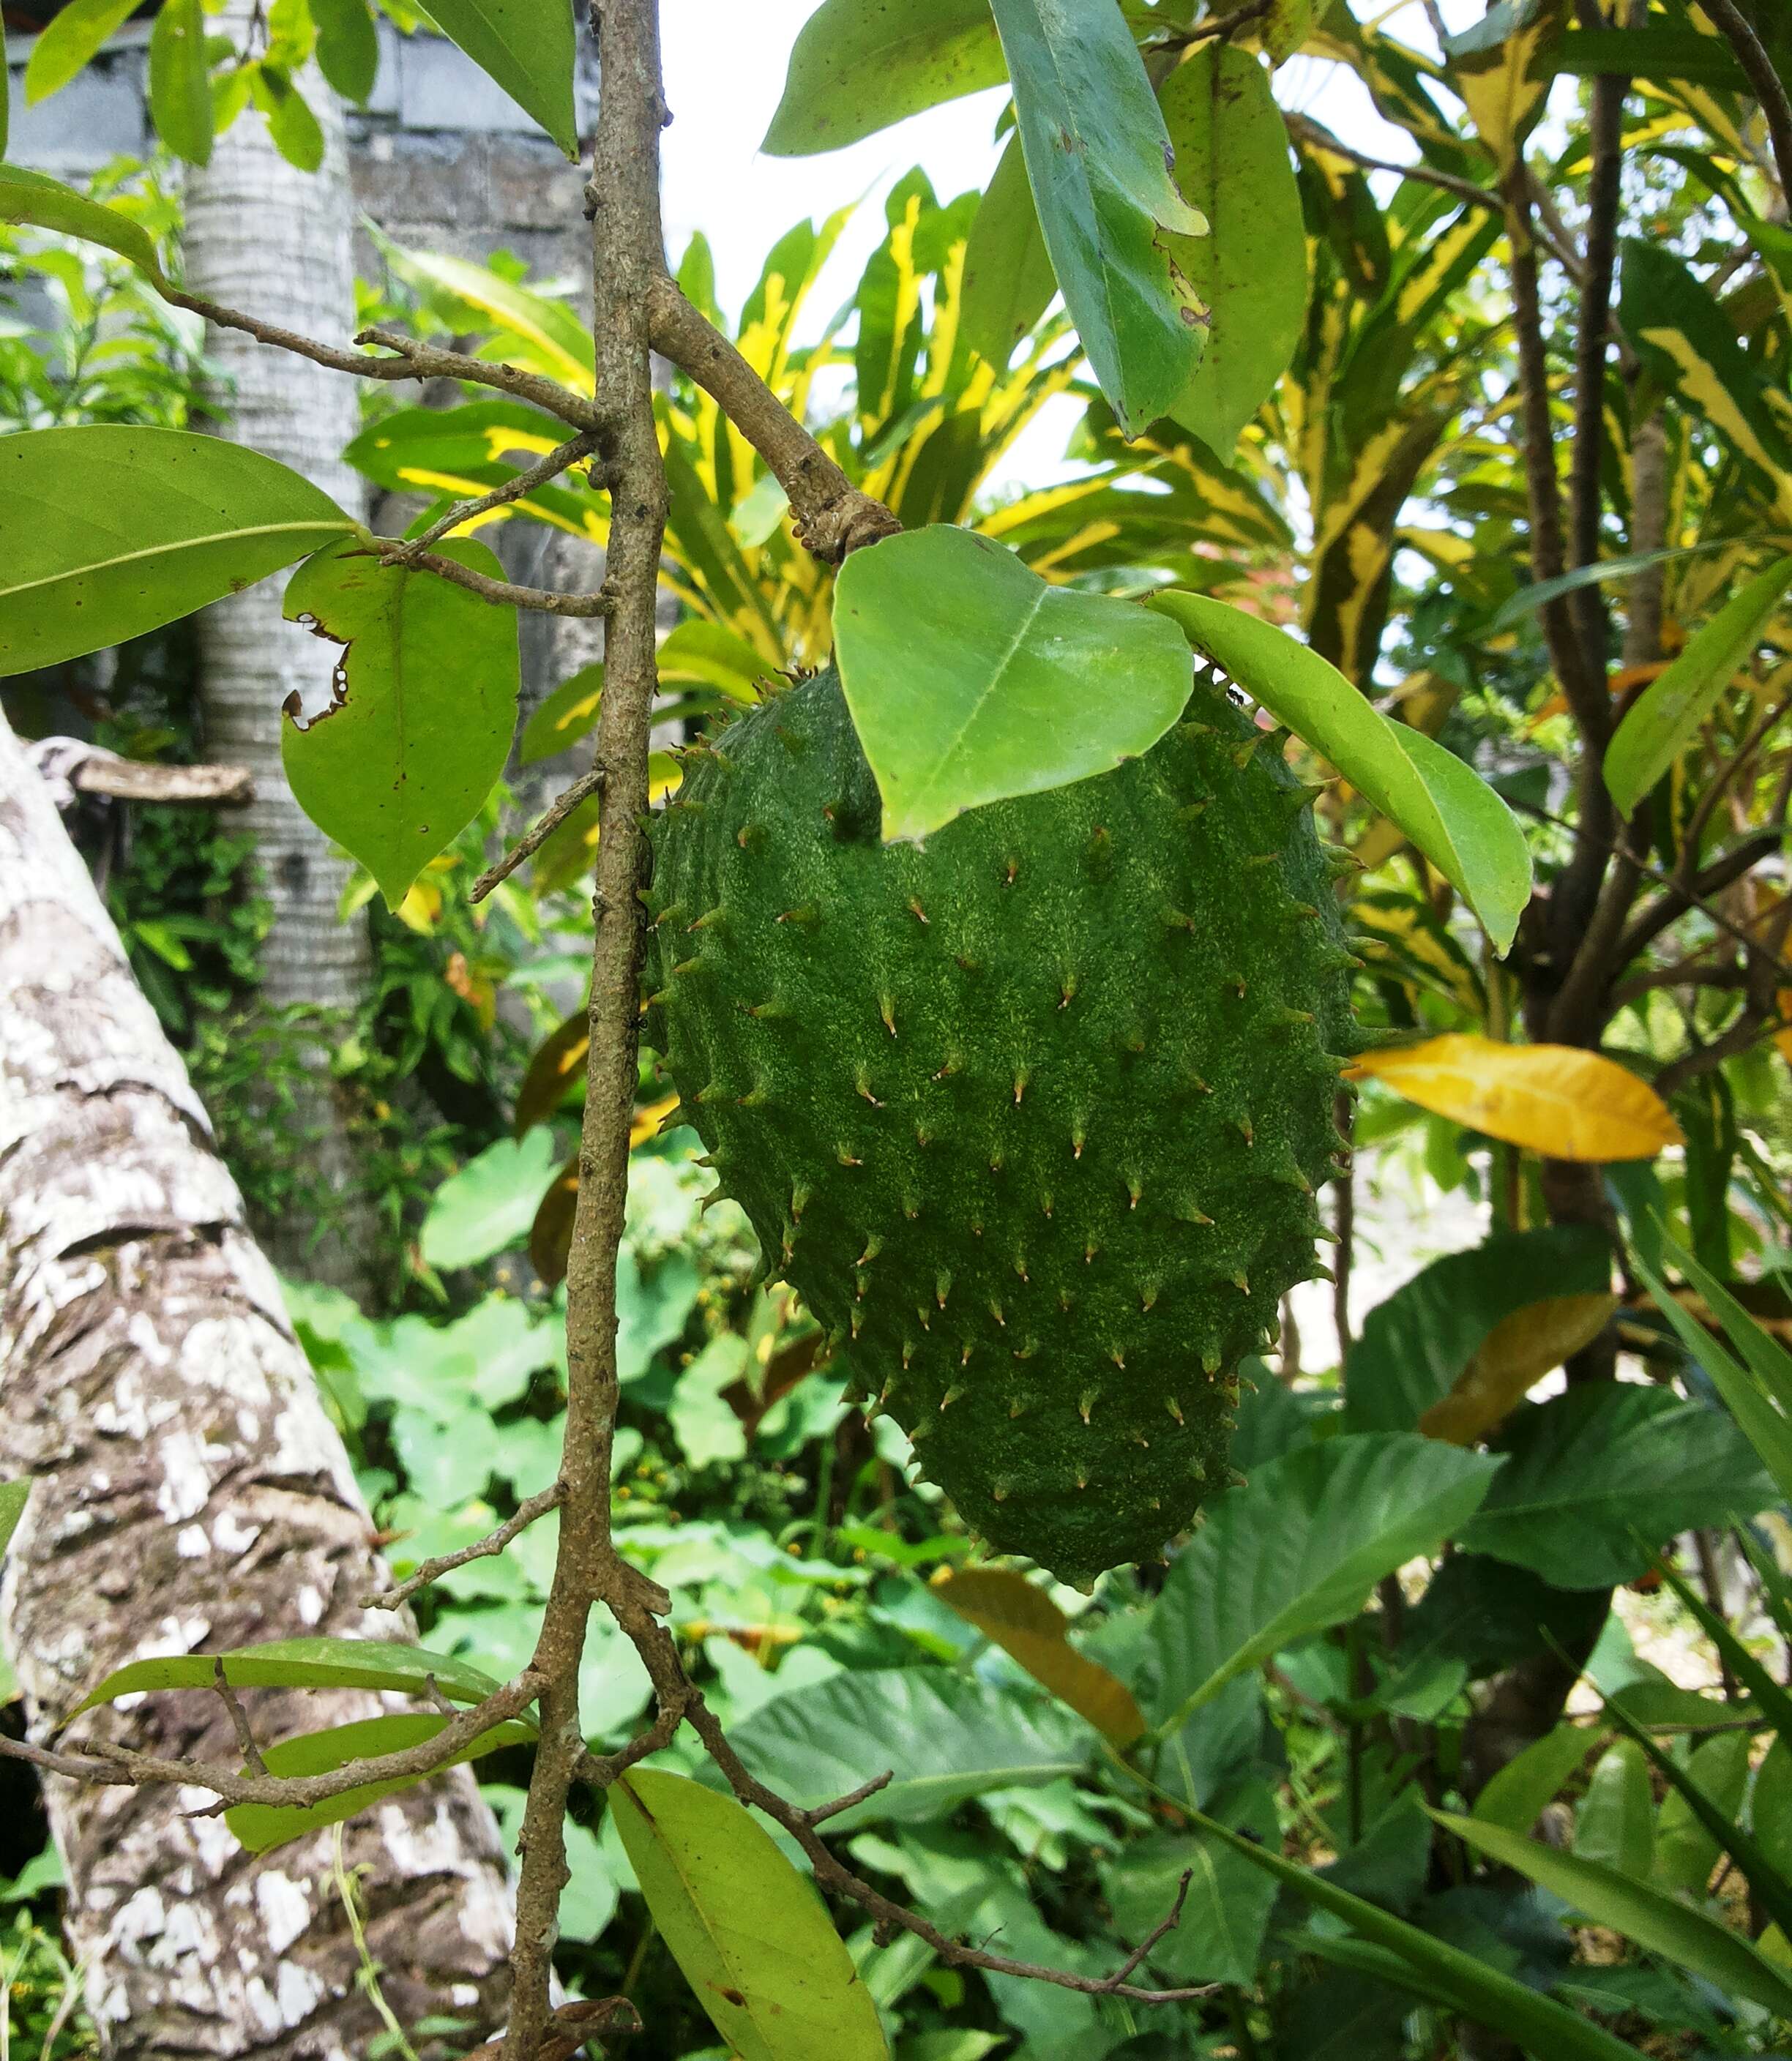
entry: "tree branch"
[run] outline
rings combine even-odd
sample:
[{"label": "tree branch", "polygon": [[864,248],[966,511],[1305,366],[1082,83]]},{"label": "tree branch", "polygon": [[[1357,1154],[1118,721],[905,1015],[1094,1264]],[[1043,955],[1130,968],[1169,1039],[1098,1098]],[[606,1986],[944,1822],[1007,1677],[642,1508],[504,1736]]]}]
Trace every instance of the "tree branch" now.
[{"label": "tree branch", "polygon": [[595,447],[595,434],[587,431],[560,445],[533,466],[484,494],[457,504],[416,538],[404,540],[403,555],[407,558],[427,550],[428,547],[467,522],[511,503],[556,478]]},{"label": "tree branch", "polygon": [[605,777],[601,769],[595,766],[577,778],[559,796],[535,826],[477,879],[469,894],[470,902],[480,903],[541,847],[583,802],[602,790]]},{"label": "tree branch", "polygon": [[1766,50],[1735,0],[1698,0],[1699,6],[1733,48],[1759,102],[1768,130],[1783,194],[1792,201],[1792,102]]},{"label": "tree branch", "polygon": [[612,606],[607,583],[596,593],[584,594],[534,588],[490,577],[449,558],[397,539],[375,538],[374,554],[383,563],[425,570],[468,590],[489,603],[577,619],[589,619],[607,615]]},{"label": "tree branch", "polygon": [[512,1516],[479,1541],[452,1553],[423,1561],[409,1577],[391,1590],[364,1596],[360,1599],[363,1608],[391,1611],[401,1608],[411,1597],[449,1572],[475,1560],[501,1553],[518,1535],[549,1511],[559,1507],[564,1498],[563,1487],[558,1479],[547,1488],[526,1499]]},{"label": "tree branch", "polygon": [[672,280],[661,274],[651,284],[650,302],[652,344],[708,393],[767,463],[788,495],[797,536],[814,557],[836,566],[852,551],[899,530],[901,524],[886,506],[852,485],[844,471],[785,407],[732,344],[685,298]]},{"label": "tree branch", "polygon": [[1500,194],[1470,180],[1417,162],[1407,163],[1374,158],[1344,143],[1320,122],[1297,111],[1285,114],[1285,124],[1293,137],[1307,146],[1339,158],[1364,170],[1384,171],[1444,190],[1472,205],[1498,212],[1502,205]]}]

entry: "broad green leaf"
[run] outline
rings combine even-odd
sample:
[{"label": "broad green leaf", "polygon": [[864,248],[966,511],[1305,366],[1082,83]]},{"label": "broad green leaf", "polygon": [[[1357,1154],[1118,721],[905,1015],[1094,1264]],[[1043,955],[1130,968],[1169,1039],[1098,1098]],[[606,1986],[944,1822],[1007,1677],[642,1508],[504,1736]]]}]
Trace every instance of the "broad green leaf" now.
[{"label": "broad green leaf", "polygon": [[1039,322],[1056,292],[1056,283],[1034,204],[1018,138],[1010,138],[976,212],[965,247],[960,321],[964,341],[998,370],[1007,366],[1016,347]]},{"label": "broad green leaf", "polygon": [[324,137],[317,118],[293,81],[279,69],[265,63],[256,66],[251,74],[251,102],[267,122],[270,137],[282,157],[296,169],[309,173],[319,170],[324,154]]},{"label": "broad green leaf", "polygon": [[[492,604],[430,571],[382,562],[362,546],[347,542],[318,554],[292,577],[284,613],[346,649],[337,666],[333,704],[300,727],[290,702],[282,728],[283,762],[295,796],[310,818],[367,867],[394,909],[420,872],[479,812],[503,767],[515,729],[520,678],[516,610]],[[467,540],[439,544],[439,556],[495,578],[503,568],[487,546]]]},{"label": "broad green leaf", "polygon": [[[1550,2061],[1637,2061],[1637,2051],[1553,1999],[1282,1856],[1271,1843],[1253,1843],[1197,1813],[1189,1814],[1199,1827],[1305,1899],[1337,1918],[1385,1952],[1374,1960],[1374,1971],[1383,1979],[1406,1983],[1415,1990],[1514,2039],[1531,2054]],[[1354,1943],[1301,1935],[1303,1948],[1349,1948]]]},{"label": "broad green leaf", "polygon": [[1408,1046],[1393,1047],[1364,1055],[1352,1068],[1354,1076],[1374,1078],[1411,1102],[1483,1134],[1553,1158],[1605,1163],[1648,1158],[1685,1141],[1679,1126],[1656,1091],[1630,1069],[1599,1053],[1554,1044],[1517,1045],[1473,1034],[1452,1033]]},{"label": "broad green leaf", "polygon": [[1465,764],[1412,727],[1389,722],[1325,659],[1269,623],[1206,597],[1172,591],[1155,595],[1149,604],[1180,624],[1191,644],[1337,768],[1372,805],[1389,818],[1462,894],[1502,953],[1509,945],[1531,889],[1531,861],[1523,833],[1504,802]]},{"label": "broad green leaf", "polygon": [[1637,1534],[1657,1540],[1677,1531],[1753,1515],[1774,1499],[1774,1489],[1733,1423],[1718,1409],[1680,1400],[1669,1390],[1602,1383],[1570,1391],[1513,1419],[1507,1444],[1511,1457],[1459,1542],[1470,1550],[1529,1567],[1563,1588],[1603,1587],[1638,1576],[1649,1564],[1649,1549]]},{"label": "broad green leaf", "polygon": [[835,150],[930,106],[1001,83],[1007,74],[986,0],[825,0],[806,21],[792,50],[785,89],[761,148],[773,156],[797,156]]},{"label": "broad green leaf", "polygon": [[164,278],[150,236],[138,225],[117,210],[92,200],[45,174],[14,166],[0,165],[0,222],[31,226],[98,245],[126,259],[159,286]]},{"label": "broad green leaf", "polygon": [[346,99],[359,105],[367,102],[377,77],[379,47],[377,31],[367,0],[309,0],[316,32],[315,58],[326,81]]},{"label": "broad green leaf", "polygon": [[1782,1883],[1792,1883],[1792,1735],[1777,1736],[1756,1772],[1750,1806],[1750,1819],[1756,1840]]},{"label": "broad green leaf", "polygon": [[812,1807],[846,1793],[888,1768],[892,1783],[829,1823],[837,1831],[880,1820],[912,1822],[938,1818],[985,1790],[1042,1784],[1084,1770],[1099,1750],[1093,1730],[1059,1707],[939,1667],[851,1672],[780,1697],[751,1716],[733,1735],[736,1747],[755,1775],[792,1800]]},{"label": "broad green leaf", "polygon": [[1052,267],[1084,351],[1124,434],[1133,438],[1170,410],[1187,387],[1200,355],[1206,310],[1177,266],[1187,251],[1181,239],[1205,235],[1208,225],[1175,186],[1170,141],[1137,49],[1120,8],[1068,0],[991,0],[1011,76],[1024,162]]},{"label": "broad green leaf", "polygon": [[1344,1379],[1345,1423],[1352,1431],[1406,1431],[1418,1428],[1425,1415],[1443,1404],[1502,1324],[1546,1299],[1602,1292],[1610,1284],[1613,1255],[1610,1241],[1594,1227],[1570,1226],[1495,1235],[1481,1246],[1436,1259],[1369,1313],[1347,1356]]},{"label": "broad green leaf", "polygon": [[329,498],[289,468],[243,446],[183,430],[107,425],[29,430],[0,438],[0,677],[33,670],[126,642],[244,587],[352,531],[355,524]]},{"label": "broad green leaf", "polygon": [[70,0],[70,3],[52,16],[38,34],[26,66],[23,82],[26,106],[33,106],[71,82],[135,10],[133,0]]},{"label": "broad green leaf", "polygon": [[1611,1868],[1570,1855],[1479,1820],[1434,1811],[1435,1820],[1499,1865],[1513,1868],[1558,1896],[1587,1919],[1715,1984],[1723,1995],[1752,2001],[1779,2018],[1792,2016],[1792,1980],[1741,1935],[1680,1899]]},{"label": "broad green leaf", "polygon": [[1528,1834],[1546,1806],[1555,1799],[1570,1777],[1579,1770],[1598,1740],[1598,1733],[1565,1722],[1529,1745],[1494,1774],[1481,1791],[1473,1806],[1475,1818],[1520,1835]]},{"label": "broad green leaf", "polygon": [[152,28],[149,48],[148,89],[150,112],[160,140],[178,157],[201,167],[209,162],[214,141],[213,104],[207,56],[205,19],[201,0],[163,0]]},{"label": "broad green leaf", "polygon": [[[463,300],[507,333],[505,357],[588,394],[593,381],[594,346],[590,330],[565,301],[535,292],[472,262],[439,253],[407,251],[394,256],[397,269]],[[547,426],[551,438],[544,451],[566,440],[565,429],[531,410],[502,402],[480,404],[483,419],[494,422],[534,415]],[[442,418],[444,427],[459,423],[463,411],[456,410]],[[427,424],[412,422],[411,426],[427,430]],[[510,338],[523,348],[510,348]]]},{"label": "broad green leaf", "polygon": [[1108,1670],[1077,1651],[1068,1642],[1069,1622],[1046,1592],[1018,1573],[991,1567],[961,1570],[934,1591],[942,1601],[991,1639],[1037,1680],[1124,1750],[1145,1731],[1145,1722],[1130,1691]]},{"label": "broad green leaf", "polygon": [[1224,459],[1289,363],[1303,329],[1308,290],[1306,234],[1286,128],[1270,90],[1269,72],[1255,56],[1227,43],[1205,45],[1170,74],[1158,92],[1181,191],[1209,222],[1209,235],[1177,244],[1176,260],[1193,291],[1211,312],[1205,346],[1193,379],[1170,413]]},{"label": "broad green leaf", "polygon": [[742,1804],[685,1777],[639,1767],[622,1778],[610,1793],[613,1819],[657,1928],[702,2006],[738,2061],[887,2061],[888,2051],[875,2003],[814,1890]]},{"label": "broad green leaf", "polygon": [[1549,69],[1556,73],[1590,77],[1615,73],[1661,85],[1688,82],[1718,87],[1727,92],[1750,93],[1749,81],[1725,38],[1693,29],[1668,26],[1658,15],[1646,27],[1567,29],[1557,38],[1548,54]]},{"label": "broad green leaf", "polygon": [[1278,66],[1289,57],[1297,54],[1313,31],[1317,17],[1322,10],[1319,0],[1271,0],[1261,30],[1264,45],[1273,64]]},{"label": "broad green leaf", "polygon": [[1603,769],[1606,783],[1621,812],[1628,816],[1670,769],[1677,756],[1690,742],[1726,689],[1748,662],[1792,582],[1792,557],[1788,555],[1754,578],[1700,630],[1626,714],[1606,750]]},{"label": "broad green leaf", "polygon": [[517,1243],[526,1235],[559,1159],[551,1129],[534,1129],[519,1141],[499,1140],[471,1160],[436,1191],[420,1234],[421,1255],[429,1265],[447,1271],[474,1265]]},{"label": "broad green leaf", "polygon": [[740,1461],[748,1451],[746,1429],[738,1413],[724,1399],[723,1391],[742,1381],[747,1370],[748,1348],[745,1337],[732,1331],[719,1334],[680,1375],[666,1411],[667,1424],[692,1469]]},{"label": "broad green leaf", "polygon": [[968,808],[1087,778],[1149,750],[1177,719],[1192,689],[1186,649],[1170,626],[1129,602],[1045,583],[1000,544],[962,528],[940,525],[892,537],[850,556],[839,574],[834,610],[836,651],[848,708],[882,795],[884,839],[921,839]]},{"label": "broad green leaf", "polygon": [[[1778,1894],[1783,1910],[1792,1917],[1792,1886],[1778,1878],[1755,1843],[1738,1825],[1750,1774],[1750,1735],[1746,1727],[1715,1735],[1695,1746],[1683,1767],[1637,1726],[1630,1733],[1643,1755],[1670,1786],[1657,1812],[1651,1877],[1658,1886],[1674,1892],[1702,1897],[1722,1853],[1731,1851],[1748,1879]],[[1607,1711],[1622,1727],[1626,1723],[1621,1703],[1608,1703]]]},{"label": "broad green leaf", "polygon": [[595,727],[601,706],[604,669],[602,661],[595,661],[581,668],[555,688],[534,710],[524,727],[519,749],[519,762],[528,766],[567,749]]},{"label": "broad green leaf", "polygon": [[[1128,1941],[1148,1937],[1175,1904],[1184,1872],[1191,1877],[1178,1922],[1149,1956],[1149,1966],[1178,1983],[1213,1981],[1249,1985],[1255,1978],[1277,1893],[1274,1881],[1199,1828],[1181,1833],[1157,1831],[1129,1843],[1101,1871],[1102,1886],[1116,1932]],[[1212,1809],[1230,1831],[1246,1832],[1257,1841],[1280,1841],[1274,1796],[1266,1783],[1252,1780]]]},{"label": "broad green leaf", "polygon": [[577,158],[579,146],[573,91],[575,44],[572,10],[552,0],[431,0],[429,18],[550,135],[568,158]]},{"label": "broad green leaf", "polygon": [[1150,1619],[1147,1643],[1153,1680],[1145,1702],[1161,1733],[1169,1732],[1237,1675],[1293,1642],[1353,1616],[1377,1580],[1461,1529],[1484,1499],[1499,1463],[1411,1435],[1340,1436],[1288,1454],[1210,1505],[1206,1524],[1176,1557]]},{"label": "broad green leaf", "polygon": [[[225,1823],[248,1852],[260,1854],[322,1827],[345,1821],[384,1798],[431,1780],[443,1770],[507,1747],[530,1744],[536,1735],[533,1727],[511,1720],[489,1728],[428,1775],[367,1783],[311,1807],[239,1804],[225,1811]],[[330,1773],[353,1762],[409,1749],[437,1735],[450,1721],[437,1712],[391,1713],[298,1736],[265,1749],[262,1756],[269,1775],[289,1778]]]},{"label": "broad green leaf", "polygon": [[1596,1762],[1576,1815],[1574,1852],[1582,1861],[1604,1867],[1639,1881],[1648,1879],[1654,1859],[1654,1806],[1647,1759],[1635,1739],[1621,1738]]},{"label": "broad green leaf", "polygon": [[768,679],[770,670],[765,659],[748,641],[723,625],[694,617],[676,626],[658,650],[658,670],[662,685],[691,681],[716,690],[736,702],[751,705],[760,698],[760,683]]},{"label": "broad green leaf", "polygon": [[395,1643],[315,1635],[263,1643],[233,1650],[150,1657],[128,1663],[107,1676],[70,1713],[69,1719],[126,1695],[175,1690],[214,1688],[218,1660],[222,1659],[227,1681],[239,1688],[355,1688],[423,1694],[432,1674],[443,1696],[470,1704],[481,1702],[503,1685],[464,1661]]},{"label": "broad green leaf", "polygon": [[0,1563],[3,1561],[7,1549],[24,1511],[31,1486],[28,1480],[0,1483]]}]

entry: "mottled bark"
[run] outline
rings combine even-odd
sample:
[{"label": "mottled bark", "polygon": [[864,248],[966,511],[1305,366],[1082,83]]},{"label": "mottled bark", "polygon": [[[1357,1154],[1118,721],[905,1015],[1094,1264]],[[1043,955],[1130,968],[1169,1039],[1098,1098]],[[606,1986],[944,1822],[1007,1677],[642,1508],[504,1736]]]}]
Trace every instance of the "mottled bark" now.
[{"label": "mottled bark", "polygon": [[[0,1479],[28,1475],[35,1484],[0,1586],[0,1626],[38,1738],[101,1676],[132,1658],[315,1632],[406,1636],[404,1620],[364,1612],[357,1599],[383,1583],[369,1517],[206,1123],[41,781],[0,718]],[[255,2056],[263,2061],[331,2061],[364,2052],[379,2023],[356,1986],[357,1961],[329,1872],[333,1835],[326,1832],[251,1861],[218,1818],[182,1816],[210,1800],[202,1792],[78,1786],[58,1779],[46,1785],[50,1820],[70,1879],[70,1948],[89,1966],[89,2002],[113,2054],[123,2057]],[[376,1806],[347,1827],[387,2000],[407,2025],[431,2014],[463,2014],[471,2043],[502,2019],[512,1910],[495,1824],[463,1769]],[[232,1725],[216,1697],[160,1695],[83,1722],[72,1731],[170,1755],[231,1756]],[[383,1699],[364,1695],[248,1693],[243,1699],[259,1742],[378,1713]]]},{"label": "mottled bark", "polygon": [[[283,702],[295,692],[308,710],[326,703],[338,649],[283,618],[283,577],[218,602],[199,617],[202,700],[206,755],[250,769],[257,796],[238,822],[254,834],[275,920],[263,954],[263,998],[272,1008],[309,1003],[334,1012],[353,1010],[367,992],[371,970],[364,922],[339,923],[337,911],[351,870],[299,809],[283,774],[280,740]],[[299,172],[278,154],[259,112],[247,110],[217,141],[209,166],[187,174],[183,252],[187,286],[196,294],[326,341],[343,342],[355,330],[351,202],[341,106],[315,71],[306,74],[303,89],[325,131],[326,156],[317,174]],[[355,384],[339,373],[270,348],[235,330],[208,326],[206,343],[220,433],[291,466],[358,514],[365,490],[340,454],[359,425]],[[371,1215],[357,1195],[353,1147],[325,1066],[337,1036],[327,1034],[309,1053],[314,1086],[301,1115],[308,1161],[336,1201],[320,1238],[309,1213],[258,1227],[275,1262],[351,1287],[363,1275]],[[246,0],[233,0],[211,28],[243,42],[251,10]]]}]

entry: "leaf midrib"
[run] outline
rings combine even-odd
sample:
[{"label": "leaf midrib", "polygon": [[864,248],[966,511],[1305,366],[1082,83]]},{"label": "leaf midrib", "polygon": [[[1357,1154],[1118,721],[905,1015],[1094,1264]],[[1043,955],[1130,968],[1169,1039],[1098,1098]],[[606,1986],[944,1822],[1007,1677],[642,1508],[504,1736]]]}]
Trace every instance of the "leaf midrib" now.
[{"label": "leaf midrib", "polygon": [[350,534],[354,526],[344,517],[334,521],[315,518],[246,527],[237,527],[146,547],[90,562],[75,567],[63,567],[45,577],[14,584],[0,584],[0,599],[10,600],[130,566],[240,540],[316,531],[326,535]]}]

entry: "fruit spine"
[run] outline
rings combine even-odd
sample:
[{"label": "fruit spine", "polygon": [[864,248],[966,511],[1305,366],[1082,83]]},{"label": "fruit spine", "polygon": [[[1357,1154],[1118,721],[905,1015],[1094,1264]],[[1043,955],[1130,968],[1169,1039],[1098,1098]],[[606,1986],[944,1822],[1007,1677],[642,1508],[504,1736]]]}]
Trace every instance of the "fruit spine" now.
[{"label": "fruit spine", "polygon": [[779,693],[687,758],[682,789],[654,826],[647,1024],[725,1190],[745,1207],[772,1272],[789,1279],[833,1335],[852,1375],[908,1432],[922,1467],[995,1547],[1029,1555],[1070,1581],[1158,1551],[1225,1479],[1241,1356],[1265,1343],[1288,1287],[1314,1275],[1315,1191],[1339,1143],[1331,1118],[1342,1055],[1352,1051],[1346,949],[1309,802],[1279,750],[1213,683],[1198,683],[1182,719],[1149,754],[1093,779],[966,813],[920,846],[880,843],[879,795],[832,672]]}]

